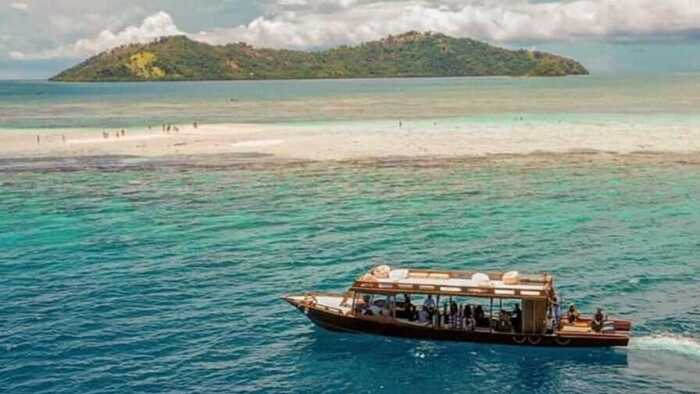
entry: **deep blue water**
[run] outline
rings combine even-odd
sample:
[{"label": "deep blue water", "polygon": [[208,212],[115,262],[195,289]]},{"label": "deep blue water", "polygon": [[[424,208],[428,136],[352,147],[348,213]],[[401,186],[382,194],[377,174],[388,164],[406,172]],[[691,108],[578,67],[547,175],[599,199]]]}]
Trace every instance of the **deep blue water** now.
[{"label": "deep blue water", "polygon": [[[0,391],[11,393],[244,392],[326,392],[391,393],[430,392],[591,392],[700,392],[700,199],[700,168],[691,165],[573,164],[530,166],[513,163],[478,165],[452,163],[424,168],[404,163],[397,166],[327,165],[209,168],[159,166],[152,170],[117,166],[66,172],[31,170],[16,172],[7,162],[0,164]],[[634,338],[630,348],[562,350],[429,342],[333,333],[318,329],[278,298],[283,294],[311,290],[343,290],[370,265],[378,263],[449,269],[547,271],[556,275],[559,292],[586,312],[599,305],[614,315],[634,320]]]}]

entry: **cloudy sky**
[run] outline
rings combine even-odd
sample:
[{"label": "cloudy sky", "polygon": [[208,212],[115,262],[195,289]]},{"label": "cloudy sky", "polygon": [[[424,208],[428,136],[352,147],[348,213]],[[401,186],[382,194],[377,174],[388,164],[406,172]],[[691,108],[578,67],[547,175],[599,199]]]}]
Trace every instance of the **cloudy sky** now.
[{"label": "cloudy sky", "polygon": [[551,51],[577,58],[595,72],[700,72],[700,0],[355,0],[209,0],[196,2],[189,0],[0,0],[0,78],[45,78],[65,67],[108,48],[130,42],[144,42],[163,35],[185,34],[195,39],[211,43],[243,41],[259,46],[304,49],[317,49],[342,44],[353,44],[411,30],[441,32],[458,37],[469,37],[508,47],[523,47]]}]

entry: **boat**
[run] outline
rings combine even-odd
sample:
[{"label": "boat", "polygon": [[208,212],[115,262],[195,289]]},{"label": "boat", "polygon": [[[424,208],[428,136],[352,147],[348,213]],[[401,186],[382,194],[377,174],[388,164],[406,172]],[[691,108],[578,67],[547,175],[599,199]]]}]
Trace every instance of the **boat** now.
[{"label": "boat", "polygon": [[574,309],[562,317],[552,275],[545,273],[532,275],[515,272],[474,272],[395,268],[383,265],[374,267],[357,279],[345,293],[313,292],[282,296],[284,300],[307,316],[313,323],[327,330],[354,333],[363,333],[416,339],[504,344],[524,346],[585,347],[602,347],[627,346],[630,339],[631,321],[610,318],[599,311],[595,316],[582,316]]}]

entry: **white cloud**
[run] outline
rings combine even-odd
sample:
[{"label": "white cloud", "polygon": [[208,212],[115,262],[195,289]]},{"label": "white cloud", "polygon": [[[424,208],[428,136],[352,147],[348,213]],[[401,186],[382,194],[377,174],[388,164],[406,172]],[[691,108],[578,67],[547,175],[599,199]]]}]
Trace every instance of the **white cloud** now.
[{"label": "white cloud", "polygon": [[[243,41],[259,46],[282,48],[315,48],[362,42],[411,30],[440,32],[454,36],[475,38],[495,42],[529,41],[540,42],[585,38],[600,39],[633,39],[650,36],[684,34],[700,31],[700,0],[579,0],[531,3],[527,0],[402,0],[269,0],[266,15],[258,17],[247,24],[234,27],[206,28],[198,33],[187,33],[192,38],[215,44]],[[59,58],[83,58],[118,45],[134,42],[146,42],[161,36],[182,34],[168,13],[161,11],[145,19],[140,26],[129,26],[115,33],[113,29],[106,29],[93,38],[80,40],[54,49],[30,53],[15,52],[10,56],[16,59]]]},{"label": "white cloud", "polygon": [[23,60],[26,58],[24,53],[17,51],[13,51],[9,53],[10,57],[15,60]]},{"label": "white cloud", "polygon": [[162,11],[144,19],[140,26],[129,26],[120,31],[115,33],[107,29],[98,34],[98,36],[92,39],[81,39],[72,44],[63,46],[53,49],[30,53],[24,53],[16,51],[10,53],[10,57],[14,59],[40,59],[63,58],[79,58],[91,56],[111,48],[130,43],[148,42],[160,37],[183,34],[177,27],[169,14]]},{"label": "white cloud", "polygon": [[528,40],[538,41],[565,40],[579,38],[614,38],[637,37],[646,35],[683,33],[700,30],[700,0],[581,0],[562,2],[531,3],[526,0],[476,1],[463,1],[451,0],[438,2],[423,0],[401,1],[320,0],[308,6],[297,0],[279,0],[273,8],[273,15],[256,19],[247,25],[211,31],[199,39],[215,43],[242,41],[270,47],[319,47],[370,40],[410,30],[435,31],[453,35],[502,42]]},{"label": "white cloud", "polygon": [[10,7],[16,10],[27,12],[29,11],[29,5],[25,3],[21,2],[12,2],[10,5]]}]

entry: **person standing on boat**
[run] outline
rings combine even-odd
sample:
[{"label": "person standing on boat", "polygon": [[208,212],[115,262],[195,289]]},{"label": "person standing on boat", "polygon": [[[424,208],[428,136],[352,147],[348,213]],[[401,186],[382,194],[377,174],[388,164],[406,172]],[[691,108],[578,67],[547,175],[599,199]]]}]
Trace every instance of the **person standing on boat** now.
[{"label": "person standing on boat", "polygon": [[557,297],[553,297],[552,311],[551,315],[552,315],[554,320],[553,324],[553,328],[558,330],[560,328],[561,316],[561,307],[558,301]]},{"label": "person standing on boat", "polygon": [[519,304],[515,304],[514,307],[511,318],[511,324],[514,330],[518,333],[522,331],[522,311],[520,308]]}]

